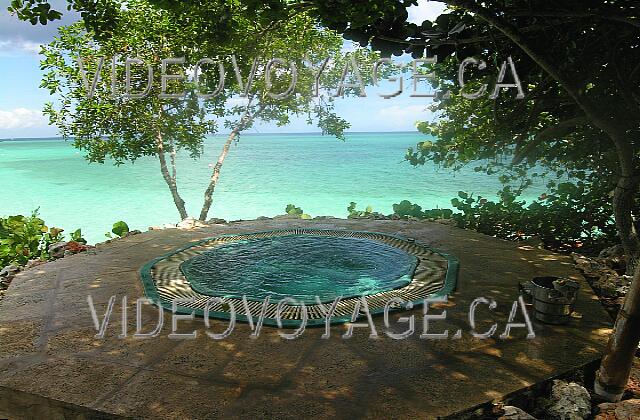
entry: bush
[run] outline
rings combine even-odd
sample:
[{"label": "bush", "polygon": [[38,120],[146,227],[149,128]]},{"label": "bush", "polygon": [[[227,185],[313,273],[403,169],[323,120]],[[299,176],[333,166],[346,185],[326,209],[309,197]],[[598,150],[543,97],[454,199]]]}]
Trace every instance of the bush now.
[{"label": "bush", "polygon": [[356,209],[357,203],[351,201],[348,207],[347,206],[348,218],[358,218],[369,217],[369,216],[377,214],[378,213],[375,213],[370,205],[366,207],[364,211]]},{"label": "bush", "polygon": [[[0,218],[0,268],[10,265],[24,266],[29,260],[37,259],[46,260],[50,259],[49,250],[50,245],[64,241],[63,229],[52,227],[47,227],[42,219],[38,217],[37,209],[29,216],[17,215]],[[82,237],[82,229],[77,229],[70,234],[70,240],[82,246],[88,242]]]},{"label": "bush", "polygon": [[608,200],[608,187],[581,181],[556,184],[550,183],[548,193],[541,196],[530,204],[518,199],[520,193],[507,186],[498,192],[499,200],[494,202],[480,196],[476,197],[464,191],[459,191],[457,197],[450,200],[457,212],[447,209],[422,210],[421,206],[405,200],[393,205],[394,215],[404,219],[411,217],[428,220],[453,219],[458,227],[475,230],[488,235],[510,240],[523,240],[535,236],[539,237],[546,247],[556,250],[570,250],[581,248],[587,252],[596,252],[615,243],[617,237],[611,205]]},{"label": "bush", "polygon": [[81,229],[78,229],[76,230],[70,234],[70,237],[71,241],[76,242],[80,244],[84,245],[88,244],[85,238],[83,238]]},{"label": "bush", "polygon": [[61,241],[63,238],[62,234],[63,230],[55,227],[49,228],[45,225],[44,221],[38,217],[37,211],[35,211],[28,217],[21,215],[10,216],[5,218],[0,218],[0,268],[11,264],[20,266],[25,265],[30,259],[48,259],[48,249],[51,244]]},{"label": "bush", "polygon": [[285,209],[286,214],[295,215],[301,215],[303,214],[303,210],[299,207],[296,207],[296,206],[292,204],[288,204]]},{"label": "bush", "polygon": [[130,231],[128,225],[123,221],[119,221],[114,223],[112,229],[112,233],[113,233],[119,237],[124,237]]},{"label": "bush", "polygon": [[471,229],[490,235],[511,240],[520,240],[535,236],[539,237],[548,248],[559,250],[566,250],[578,248],[585,248],[594,252],[616,242],[617,236],[611,206],[607,199],[609,195],[595,188],[588,188],[587,184],[579,181],[561,183],[553,187],[549,193],[541,195],[539,199],[526,206],[526,201],[519,201],[516,194],[508,186],[499,192],[500,200],[496,202],[489,201],[481,197],[474,198],[470,195],[461,191],[458,198],[452,199],[452,205],[462,212],[454,214],[454,219],[459,227]]},{"label": "bush", "polygon": [[431,220],[444,219],[450,219],[453,213],[452,209],[433,209],[422,211],[422,207],[407,200],[404,200],[399,203],[393,205],[394,214],[404,219],[411,217],[421,219]]},{"label": "bush", "polygon": [[402,218],[413,217],[419,218],[423,218],[424,214],[420,205],[414,204],[407,200],[404,200],[397,204],[393,204],[392,209],[393,207],[394,214]]},{"label": "bush", "polygon": [[311,215],[305,214],[301,208],[296,206],[292,204],[288,204],[285,209],[286,214],[298,216],[301,219],[311,219]]}]

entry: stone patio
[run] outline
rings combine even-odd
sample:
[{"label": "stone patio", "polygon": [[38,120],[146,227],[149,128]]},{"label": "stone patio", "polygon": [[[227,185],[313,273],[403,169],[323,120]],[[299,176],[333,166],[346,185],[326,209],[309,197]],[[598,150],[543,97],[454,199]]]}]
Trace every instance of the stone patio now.
[{"label": "stone patio", "polygon": [[[98,246],[95,254],[74,255],[21,273],[13,281],[0,307],[0,418],[169,418],[192,419],[227,417],[258,418],[342,417],[431,418],[450,415],[497,398],[598,359],[612,322],[568,257],[436,223],[393,221],[318,219],[314,220],[266,220],[237,222],[189,231],[175,230],[152,231]],[[369,330],[356,328],[352,339],[342,339],[346,325],[332,326],[330,339],[320,339],[325,328],[308,328],[299,340],[282,340],[276,328],[265,326],[259,337],[252,339],[249,325],[239,322],[230,337],[216,342],[206,335],[203,319],[179,322],[179,332],[198,331],[196,340],[170,340],[171,314],[166,312],[160,337],[145,340],[135,339],[135,300],[144,295],[137,271],[144,263],[189,242],[216,235],[293,227],[340,228],[395,234],[410,237],[457,257],[460,262],[457,290],[446,304],[433,309],[434,314],[447,310],[447,320],[431,322],[430,332],[462,330],[462,339],[426,340],[418,338],[423,327],[422,308],[391,315],[394,331],[406,330],[406,324],[395,324],[398,316],[416,315],[416,333],[406,340],[394,340],[386,336],[382,316],[373,317],[380,337],[369,340]],[[567,276],[582,282],[576,316],[567,327],[549,326],[534,322],[536,338],[526,339],[526,328],[513,329],[511,339],[499,340],[518,290],[517,283],[541,275]],[[488,341],[472,338],[468,318],[469,304],[480,296],[496,299],[499,307],[491,312],[485,304],[477,308],[478,331],[485,331],[497,321],[499,331]],[[97,339],[86,298],[91,293],[101,318],[111,295],[118,298],[104,339]],[[128,337],[121,340],[121,297],[128,296]],[[143,315],[149,332],[158,316],[157,309],[145,305]],[[214,320],[211,327],[218,333],[226,328],[226,322]]]}]

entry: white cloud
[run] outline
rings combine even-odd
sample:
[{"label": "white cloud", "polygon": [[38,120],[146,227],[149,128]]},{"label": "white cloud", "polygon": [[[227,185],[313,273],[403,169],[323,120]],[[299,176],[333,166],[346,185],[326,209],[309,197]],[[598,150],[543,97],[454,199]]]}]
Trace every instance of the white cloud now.
[{"label": "white cloud", "polygon": [[446,4],[436,1],[423,0],[419,0],[418,6],[412,6],[407,9],[409,14],[408,21],[419,25],[426,20],[435,20],[446,8]]},{"label": "white cloud", "polygon": [[66,11],[67,1],[63,0],[48,0],[53,9],[63,13],[62,19],[49,22],[45,25],[38,24],[34,26],[27,22],[22,21],[7,11],[10,2],[7,0],[0,0],[0,54],[5,55],[17,55],[39,53],[39,45],[50,42],[57,33],[58,28],[64,25],[68,25],[80,19],[80,16],[76,11]]},{"label": "white cloud", "polygon": [[40,52],[40,48],[41,44],[36,42],[20,39],[12,39],[8,40],[0,40],[0,53],[24,52],[32,54],[37,54]]},{"label": "white cloud", "polygon": [[0,129],[17,129],[39,127],[45,127],[49,124],[47,118],[38,110],[23,108],[17,108],[8,111],[0,110]]}]

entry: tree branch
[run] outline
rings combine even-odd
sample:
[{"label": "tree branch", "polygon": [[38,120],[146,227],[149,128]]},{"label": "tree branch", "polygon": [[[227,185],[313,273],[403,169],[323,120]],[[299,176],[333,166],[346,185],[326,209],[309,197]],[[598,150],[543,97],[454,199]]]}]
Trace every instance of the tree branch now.
[{"label": "tree branch", "polygon": [[512,164],[516,165],[522,162],[522,160],[532,153],[535,148],[543,142],[549,140],[556,140],[563,136],[572,132],[577,126],[589,123],[589,118],[583,115],[562,121],[555,125],[544,128],[536,134],[532,141],[529,142],[520,149],[516,151],[512,161]]},{"label": "tree branch", "polygon": [[635,27],[640,28],[640,22],[632,19],[626,16],[613,13],[601,12],[603,11],[595,12],[581,12],[576,10],[574,11],[521,11],[520,12],[516,11],[510,13],[510,15],[515,16],[540,17],[560,17],[565,18],[569,17],[584,18],[594,18],[625,23]]}]

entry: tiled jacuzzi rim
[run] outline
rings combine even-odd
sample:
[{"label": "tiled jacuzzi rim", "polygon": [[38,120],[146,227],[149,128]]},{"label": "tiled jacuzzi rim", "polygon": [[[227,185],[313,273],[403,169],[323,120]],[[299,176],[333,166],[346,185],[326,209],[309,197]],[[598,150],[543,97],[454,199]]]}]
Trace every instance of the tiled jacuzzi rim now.
[{"label": "tiled jacuzzi rim", "polygon": [[[189,243],[168,253],[159,256],[146,263],[139,271],[145,294],[147,298],[171,313],[188,315],[193,314],[203,318],[206,312],[202,309],[177,305],[174,307],[173,302],[164,300],[160,297],[155,283],[153,279],[152,270],[156,264],[169,257],[194,247],[223,238],[266,234],[273,233],[288,233],[280,236],[290,236],[303,235],[307,232],[322,233],[346,233],[370,235],[377,235],[403,241],[423,248],[438,255],[446,260],[447,266],[443,286],[438,290],[429,294],[429,298],[436,299],[450,295],[456,289],[459,261],[456,257],[438,250],[420,241],[414,240],[400,235],[378,232],[342,229],[300,228],[290,228],[248,232],[223,234]],[[280,326],[275,318],[264,317],[263,325],[289,327],[300,327],[302,319],[281,319]],[[209,310],[209,318],[215,319],[230,320],[230,313],[226,311],[217,311]],[[331,324],[340,324],[352,321],[352,315],[331,317]],[[306,326],[311,327],[324,326],[326,322],[325,318],[307,319]],[[411,303],[415,308],[424,304],[424,298],[412,300],[405,300],[405,304]],[[369,307],[369,313],[373,316],[383,314],[385,308],[373,308]],[[235,317],[236,321],[249,322],[248,316],[236,312]],[[389,307],[389,311],[401,311],[406,309]],[[412,282],[418,264],[412,269]],[[255,322],[260,313],[252,313]],[[396,291],[402,288],[386,290],[385,293]],[[364,296],[368,300],[376,294]],[[355,306],[355,301],[361,298],[351,298]],[[268,304],[277,306],[277,302]],[[346,298],[339,303],[347,302]],[[307,305],[308,308],[317,305]],[[262,306],[262,301],[254,301],[259,302]]]}]

